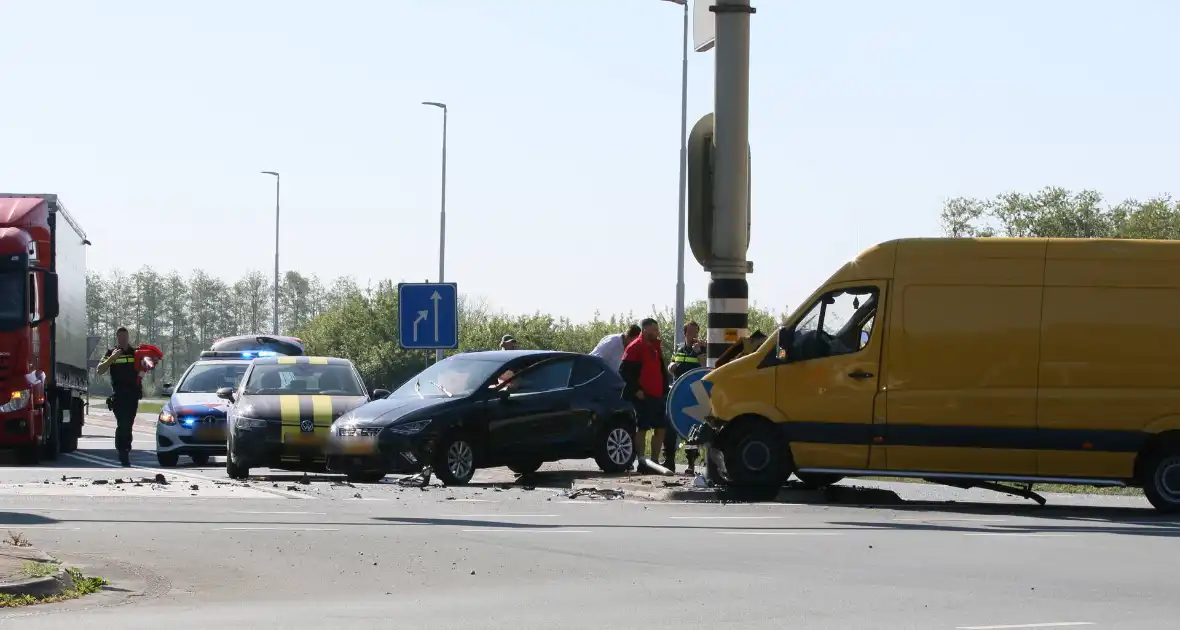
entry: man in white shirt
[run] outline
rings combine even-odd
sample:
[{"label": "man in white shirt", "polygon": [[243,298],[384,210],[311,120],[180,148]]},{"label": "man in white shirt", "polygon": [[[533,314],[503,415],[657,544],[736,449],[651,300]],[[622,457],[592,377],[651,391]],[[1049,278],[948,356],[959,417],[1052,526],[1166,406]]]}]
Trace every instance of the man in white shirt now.
[{"label": "man in white shirt", "polygon": [[625,333],[612,334],[604,337],[589,354],[601,358],[613,371],[617,373],[621,365],[625,349],[633,341],[642,333],[638,325],[632,324]]}]

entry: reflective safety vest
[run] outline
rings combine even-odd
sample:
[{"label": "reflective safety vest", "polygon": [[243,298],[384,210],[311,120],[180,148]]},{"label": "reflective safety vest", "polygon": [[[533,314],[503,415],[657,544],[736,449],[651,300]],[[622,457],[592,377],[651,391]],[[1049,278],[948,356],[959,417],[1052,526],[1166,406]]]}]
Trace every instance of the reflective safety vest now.
[{"label": "reflective safety vest", "polygon": [[[125,390],[137,387],[138,383],[138,377],[135,360],[135,356],[121,356],[113,361],[110,365],[109,370],[112,388],[116,390]],[[117,347],[108,351],[108,357],[112,354],[121,351]]]}]

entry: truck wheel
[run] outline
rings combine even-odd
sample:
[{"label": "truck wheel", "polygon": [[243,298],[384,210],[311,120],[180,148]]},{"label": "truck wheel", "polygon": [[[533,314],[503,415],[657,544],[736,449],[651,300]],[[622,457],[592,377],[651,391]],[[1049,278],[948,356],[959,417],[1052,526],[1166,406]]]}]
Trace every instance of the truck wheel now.
[{"label": "truck wheel", "polygon": [[174,467],[178,465],[179,459],[179,455],[174,452],[162,452],[164,453],[157,452],[157,459],[160,466],[165,467]]},{"label": "truck wheel", "polygon": [[1143,488],[1147,499],[1158,512],[1166,514],[1175,514],[1180,513],[1180,448],[1174,446],[1162,449],[1149,457],[1143,468]]},{"label": "truck wheel", "polygon": [[61,420],[60,405],[53,396],[47,397],[43,424],[45,433],[42,454],[43,459],[53,461],[57,459],[61,451]]},{"label": "truck wheel", "polygon": [[68,398],[68,404],[70,412],[70,423],[62,425],[62,431],[60,451],[63,453],[71,453],[76,451],[78,447],[78,442],[82,431],[83,413],[83,406],[81,398]]},{"label": "truck wheel", "polygon": [[724,449],[725,466],[731,485],[744,487],[775,488],[780,487],[786,479],[791,469],[788,452],[782,443],[774,427],[761,422],[747,424],[743,427],[734,427],[739,430],[726,441]]}]

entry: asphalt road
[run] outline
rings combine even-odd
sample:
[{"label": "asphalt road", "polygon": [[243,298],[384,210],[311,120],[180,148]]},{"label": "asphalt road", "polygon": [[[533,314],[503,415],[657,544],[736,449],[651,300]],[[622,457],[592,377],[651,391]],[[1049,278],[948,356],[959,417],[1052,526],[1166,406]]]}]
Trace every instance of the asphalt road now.
[{"label": "asphalt road", "polygon": [[18,532],[70,564],[112,580],[113,589],[72,603],[0,612],[0,624],[31,628],[342,628],[410,627],[499,629],[612,628],[998,629],[1005,628],[1176,628],[1180,611],[1175,595],[1180,519],[1165,519],[1144,508],[1112,507],[1096,498],[1089,507],[1044,507],[1021,502],[876,507],[871,505],[646,503],[642,501],[570,500],[559,489],[504,488],[481,482],[465,488],[407,488],[392,482],[352,487],[330,478],[303,484],[296,475],[233,484],[218,466],[170,468],[166,486],[139,481],[157,474],[149,424],[143,423],[131,470],[115,466],[110,423],[99,416],[90,422],[80,452],[41,468],[4,468],[0,532]]}]

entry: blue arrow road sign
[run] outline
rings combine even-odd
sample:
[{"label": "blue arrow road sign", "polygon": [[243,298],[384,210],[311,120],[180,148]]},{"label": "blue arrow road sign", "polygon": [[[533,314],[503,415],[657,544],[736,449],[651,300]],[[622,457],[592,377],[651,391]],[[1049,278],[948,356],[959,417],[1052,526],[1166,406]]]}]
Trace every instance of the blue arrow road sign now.
[{"label": "blue arrow road sign", "polygon": [[458,347],[458,293],[456,283],[400,283],[398,290],[399,341],[402,348],[426,350],[433,349],[453,349]]},{"label": "blue arrow road sign", "polygon": [[676,380],[667,398],[667,412],[673,426],[680,436],[687,439],[690,431],[695,425],[703,423],[705,416],[711,411],[710,402],[711,383],[702,380],[712,369],[703,367],[689,371]]}]

